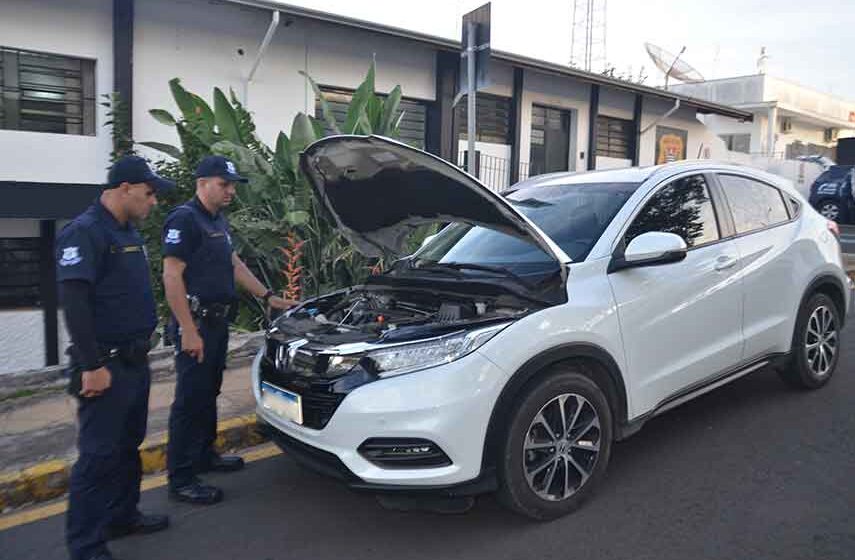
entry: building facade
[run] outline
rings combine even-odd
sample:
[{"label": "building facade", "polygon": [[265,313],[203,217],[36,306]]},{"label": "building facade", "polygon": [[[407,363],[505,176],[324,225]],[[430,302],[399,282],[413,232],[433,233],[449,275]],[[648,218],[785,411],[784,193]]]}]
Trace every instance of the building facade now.
[{"label": "building facade", "polygon": [[[279,130],[288,130],[296,112],[317,113],[316,95],[298,71],[308,72],[328,93],[334,112],[361,81],[372,58],[376,60],[378,93],[401,85],[404,95],[404,140],[459,164],[465,157],[465,102],[453,107],[460,56],[457,42],[264,0],[217,1],[199,0],[78,0],[74,2],[6,0],[0,4],[0,94],[0,150],[4,165],[0,167],[0,344],[0,373],[59,363],[65,341],[56,301],[53,250],[55,232],[94,199],[105,176],[112,145],[102,95],[117,91],[130,106],[132,134],[137,141],[177,142],[174,130],[155,121],[147,111],[160,107],[175,112],[167,81],[178,76],[187,89],[208,96],[214,86],[233,89],[254,114],[260,139],[272,144]],[[674,159],[708,157],[722,144],[698,119],[699,114],[750,122],[751,112],[506,53],[494,53],[490,68],[491,86],[478,95],[476,145],[480,177],[489,187],[499,191],[525,177],[546,172],[650,164]],[[268,47],[261,53],[260,44],[272,32]]]},{"label": "building facade", "polygon": [[735,152],[789,159],[810,155],[823,155],[833,159],[838,137],[855,136],[855,102],[824,93],[792,82],[765,74],[721,79],[691,84],[672,85],[672,91],[689,96],[725,104],[751,112],[754,117],[751,122],[739,122],[710,115],[704,118],[705,123],[724,140],[728,149]]}]

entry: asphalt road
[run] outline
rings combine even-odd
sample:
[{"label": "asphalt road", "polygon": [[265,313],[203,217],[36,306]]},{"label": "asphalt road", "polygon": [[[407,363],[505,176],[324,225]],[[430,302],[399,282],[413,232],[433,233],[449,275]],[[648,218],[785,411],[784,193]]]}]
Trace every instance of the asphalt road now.
[{"label": "asphalt road", "polygon": [[[848,328],[844,338],[844,356],[831,384],[816,392],[797,392],[784,386],[773,371],[761,371],[650,421],[640,433],[616,446],[606,483],[601,492],[575,514],[548,524],[533,523],[506,512],[490,497],[483,497],[469,514],[449,516],[421,513],[404,514],[383,510],[371,496],[352,493],[334,482],[301,470],[285,455],[251,463],[243,472],[210,478],[225,488],[227,500],[216,507],[198,508],[168,503],[164,487],[146,491],[141,502],[145,510],[171,513],[173,525],[167,532],[113,542],[112,549],[119,559],[207,559],[211,560],[360,559],[519,559],[724,560],[799,559],[845,560],[855,558],[855,413],[855,328]],[[65,558],[62,515],[0,532],[0,557],[4,560],[48,560]]]}]

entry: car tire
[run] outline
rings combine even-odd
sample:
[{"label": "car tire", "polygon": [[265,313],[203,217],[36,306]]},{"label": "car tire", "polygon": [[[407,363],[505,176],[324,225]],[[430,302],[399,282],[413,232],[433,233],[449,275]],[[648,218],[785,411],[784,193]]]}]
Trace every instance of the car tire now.
[{"label": "car tire", "polygon": [[830,380],[837,366],[840,353],[840,313],[834,301],[826,294],[816,293],[803,305],[799,312],[792,343],[792,354],[787,365],[778,371],[782,378],[789,384],[797,388],[809,390],[820,388]]},{"label": "car tire", "polygon": [[[558,518],[575,510],[592,494],[605,475],[613,438],[613,424],[612,413],[604,393],[586,374],[582,364],[563,364],[552,368],[536,382],[525,390],[510,416],[505,439],[501,446],[498,460],[499,488],[498,495],[501,502],[512,511],[532,519],[542,521]],[[562,407],[567,428],[560,435]],[[542,422],[549,423],[549,430]]]},{"label": "car tire", "polygon": [[844,219],[844,208],[839,202],[828,199],[820,202],[817,206],[817,210],[824,218],[840,223],[842,223]]}]

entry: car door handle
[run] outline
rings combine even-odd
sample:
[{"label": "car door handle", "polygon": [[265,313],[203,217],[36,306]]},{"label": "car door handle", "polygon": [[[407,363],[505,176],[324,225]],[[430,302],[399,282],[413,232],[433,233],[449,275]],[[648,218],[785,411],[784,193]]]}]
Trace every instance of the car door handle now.
[{"label": "car door handle", "polygon": [[716,259],[714,267],[715,271],[722,271],[730,268],[734,266],[738,263],[738,258],[728,255],[722,255]]}]

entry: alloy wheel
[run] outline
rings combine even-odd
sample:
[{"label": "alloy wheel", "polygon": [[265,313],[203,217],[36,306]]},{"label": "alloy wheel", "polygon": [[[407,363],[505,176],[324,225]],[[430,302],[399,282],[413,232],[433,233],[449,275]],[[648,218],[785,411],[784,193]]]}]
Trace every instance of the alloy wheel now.
[{"label": "alloy wheel", "polygon": [[555,397],[545,404],[535,416],[527,431],[523,448],[524,474],[530,488],[539,498],[551,501],[565,500],[574,494],[587,482],[594,470],[599,455],[601,439],[600,420],[596,410],[585,397],[572,393],[565,393]]},{"label": "alloy wheel", "polygon": [[822,204],[820,208],[820,214],[824,217],[830,220],[837,221],[840,215],[840,210],[839,206],[835,203],[827,202]]},{"label": "alloy wheel", "polygon": [[808,320],[805,338],[805,346],[808,365],[812,373],[818,377],[822,377],[828,374],[831,369],[838,346],[839,338],[835,318],[831,310],[823,304],[815,309]]}]

